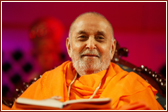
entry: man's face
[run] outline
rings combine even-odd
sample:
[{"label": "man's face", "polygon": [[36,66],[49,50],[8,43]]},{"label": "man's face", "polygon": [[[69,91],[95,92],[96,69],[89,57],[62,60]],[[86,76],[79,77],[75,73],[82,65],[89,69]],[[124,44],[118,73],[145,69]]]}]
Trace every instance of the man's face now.
[{"label": "man's face", "polygon": [[79,74],[80,75],[84,75],[94,73],[107,69],[113,56],[115,48],[115,41],[112,41],[112,29],[109,23],[103,18],[99,16],[89,14],[91,15],[85,15],[81,17],[78,18],[73,25],[72,30],[71,28],[70,38],[67,38],[67,47],[70,58],[71,57],[73,65]]}]

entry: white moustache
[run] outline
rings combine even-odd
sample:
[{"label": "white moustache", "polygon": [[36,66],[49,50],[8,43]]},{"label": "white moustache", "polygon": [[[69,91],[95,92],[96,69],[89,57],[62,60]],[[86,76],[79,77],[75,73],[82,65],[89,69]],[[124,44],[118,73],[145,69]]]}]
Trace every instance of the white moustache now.
[{"label": "white moustache", "polygon": [[85,52],[81,53],[81,57],[84,56],[93,56],[100,57],[100,55],[97,51],[93,51],[87,50],[88,51],[83,51]]}]

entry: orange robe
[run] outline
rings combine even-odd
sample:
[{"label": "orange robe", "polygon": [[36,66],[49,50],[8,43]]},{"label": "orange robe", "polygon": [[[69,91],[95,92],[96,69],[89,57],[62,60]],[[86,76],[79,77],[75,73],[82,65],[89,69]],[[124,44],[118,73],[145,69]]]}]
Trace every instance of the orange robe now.
[{"label": "orange robe", "polygon": [[[55,96],[60,96],[62,97],[61,101],[65,101],[73,99],[85,99],[90,97],[102,80],[102,83],[100,87],[100,88],[97,92],[93,98],[110,98],[112,99],[111,108],[114,109],[123,109],[121,110],[130,109],[155,109],[153,110],[163,109],[160,105],[155,98],[155,95],[157,92],[154,88],[138,75],[136,73],[132,72],[128,72],[121,69],[117,64],[111,63],[110,64],[109,68],[98,73],[86,75],[80,77],[76,79],[74,83],[72,84],[70,94],[70,98],[68,95],[68,89],[69,85],[74,78],[76,72],[72,65],[72,62],[68,61],[54,69],[49,71],[45,72],[42,77],[32,84],[20,97],[24,97],[34,99],[44,99],[49,98]],[[14,103],[12,109],[18,109]]]},{"label": "orange robe", "polygon": [[11,110],[11,108],[3,104],[0,106],[2,106],[2,110]]}]

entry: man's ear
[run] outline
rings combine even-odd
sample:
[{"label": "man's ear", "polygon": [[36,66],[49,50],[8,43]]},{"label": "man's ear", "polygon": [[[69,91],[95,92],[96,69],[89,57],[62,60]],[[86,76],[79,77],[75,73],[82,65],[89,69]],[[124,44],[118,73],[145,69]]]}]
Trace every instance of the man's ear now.
[{"label": "man's ear", "polygon": [[69,57],[71,58],[71,48],[70,44],[70,40],[69,36],[66,40],[66,46]]},{"label": "man's ear", "polygon": [[114,38],[112,44],[111,56],[111,60],[112,60],[116,49],[116,40]]}]

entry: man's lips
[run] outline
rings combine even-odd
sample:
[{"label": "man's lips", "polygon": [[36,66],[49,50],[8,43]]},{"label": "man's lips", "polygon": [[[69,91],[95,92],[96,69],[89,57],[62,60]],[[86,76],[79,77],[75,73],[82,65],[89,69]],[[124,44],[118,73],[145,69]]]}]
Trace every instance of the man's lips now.
[{"label": "man's lips", "polygon": [[84,54],[80,57],[100,57],[98,55],[92,54]]}]

